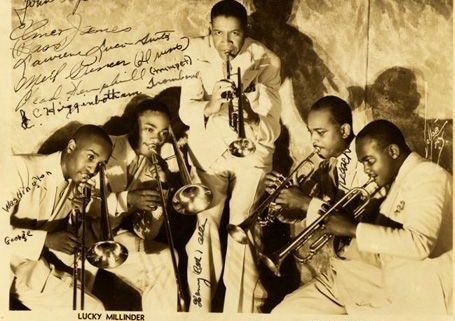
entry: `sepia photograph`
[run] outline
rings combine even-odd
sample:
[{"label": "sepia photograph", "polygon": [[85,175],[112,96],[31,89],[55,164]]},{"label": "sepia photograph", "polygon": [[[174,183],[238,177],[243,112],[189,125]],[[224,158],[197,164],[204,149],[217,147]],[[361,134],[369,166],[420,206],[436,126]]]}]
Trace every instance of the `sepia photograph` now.
[{"label": "sepia photograph", "polygon": [[4,0],[0,5],[2,127],[0,254],[0,320],[248,320],[453,320],[453,0]]}]

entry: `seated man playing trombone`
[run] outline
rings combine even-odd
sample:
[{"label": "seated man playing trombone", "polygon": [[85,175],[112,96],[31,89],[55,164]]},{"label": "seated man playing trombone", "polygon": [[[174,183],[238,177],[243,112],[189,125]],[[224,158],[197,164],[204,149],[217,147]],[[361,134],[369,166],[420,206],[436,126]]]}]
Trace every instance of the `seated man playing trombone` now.
[{"label": "seated man playing trombone", "polygon": [[[10,216],[11,228],[9,239],[15,240],[7,243],[10,254],[10,264],[12,275],[11,294],[30,310],[57,309],[70,309],[74,298],[72,272],[62,265],[57,255],[71,255],[80,247],[81,243],[77,235],[68,230],[69,221],[76,208],[81,211],[80,191],[87,185],[87,181],[97,173],[100,163],[105,164],[112,153],[112,144],[107,134],[99,127],[92,125],[85,125],[78,129],[68,143],[64,150],[48,155],[16,155],[12,157],[11,162],[6,164],[9,175],[7,175],[9,192],[3,194],[6,198],[5,204],[12,204],[8,209]],[[87,282],[81,285],[81,290],[85,292],[85,308],[91,310],[104,310],[103,304],[90,293],[93,279],[85,278]]]},{"label": "seated man playing trombone", "polygon": [[288,296],[272,312],[286,312],[315,314],[450,314],[452,302],[452,176],[439,166],[411,151],[398,127],[386,120],[377,120],[368,124],[358,133],[356,141],[356,151],[359,161],[363,164],[365,173],[379,186],[387,189],[387,195],[380,207],[378,214],[373,222],[360,222],[350,219],[336,211],[324,219],[326,232],[334,235],[352,238],[351,242],[342,254],[344,259],[332,258],[331,268],[313,281],[303,286]]},{"label": "seated man playing trombone", "polygon": [[[154,240],[163,225],[165,218],[163,214],[164,208],[162,197],[166,200],[167,196],[170,171],[165,160],[159,155],[163,153],[162,147],[169,137],[170,114],[165,104],[152,98],[146,98],[139,101],[131,118],[129,134],[118,136],[110,136],[113,143],[113,153],[106,166],[106,176],[108,188],[107,203],[111,228],[115,233],[114,240],[127,248],[128,252],[128,258],[124,263],[109,270],[137,290],[142,296],[142,311],[162,311],[173,312],[177,311],[177,288],[175,276],[177,266],[168,245]],[[97,207],[94,203],[89,212],[97,211]]]}]

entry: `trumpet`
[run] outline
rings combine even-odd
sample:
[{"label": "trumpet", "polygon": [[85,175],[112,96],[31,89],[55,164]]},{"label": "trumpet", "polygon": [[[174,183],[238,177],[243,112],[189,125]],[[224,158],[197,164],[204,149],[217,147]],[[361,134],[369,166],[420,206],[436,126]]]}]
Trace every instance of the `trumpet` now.
[{"label": "trumpet", "polygon": [[88,249],[86,257],[89,263],[96,267],[104,269],[107,268],[114,268],[122,264],[128,258],[128,251],[125,246],[113,240],[113,236],[109,221],[106,202],[105,179],[105,165],[99,162],[100,191],[101,223],[101,241],[97,242]]},{"label": "trumpet", "polygon": [[322,234],[317,237],[317,239],[308,245],[308,254],[302,258],[298,258],[301,263],[307,263],[334,235],[324,232],[324,221],[335,211],[344,209],[355,200],[360,199],[361,202],[353,209],[353,216],[356,221],[360,221],[367,205],[371,198],[381,188],[376,188],[372,193],[368,193],[366,187],[375,181],[371,179],[362,186],[353,188],[346,193],[341,199],[332,206],[294,238],[293,240],[283,247],[268,256],[262,253],[259,253],[259,257],[264,263],[275,275],[280,276],[280,268],[283,261],[290,253],[295,251],[308,243],[312,236],[318,233]]},{"label": "trumpet", "polygon": [[180,173],[183,186],[178,189],[173,196],[172,200],[172,204],[175,210],[181,214],[189,215],[192,214],[196,214],[206,209],[210,205],[213,198],[213,194],[207,186],[199,183],[192,183],[191,178],[179,147],[176,141],[176,139],[171,127],[169,127],[172,144],[175,154]]},{"label": "trumpet", "polygon": [[[245,157],[255,152],[256,148],[254,142],[250,139],[246,138],[244,121],[243,106],[241,75],[241,71],[239,67],[237,70],[237,85],[235,88],[235,93],[233,96],[230,92],[226,93],[226,96],[229,100],[228,104],[229,122],[230,127],[238,134],[238,138],[230,143],[228,150],[233,156],[240,157]],[[229,57],[231,53],[227,52],[226,55],[227,79],[231,79],[231,69]]]},{"label": "trumpet", "polygon": [[[318,153],[320,149],[316,147],[311,154],[301,161],[289,175],[281,181],[281,183],[274,189],[273,193],[269,194],[259,206],[241,223],[237,225],[232,224],[228,224],[227,231],[232,238],[239,243],[246,244],[248,239],[247,237],[247,233],[254,225],[257,221],[262,226],[271,225],[279,212],[276,208],[274,201],[278,196],[281,190],[289,187],[293,176],[296,172],[302,168],[306,169],[301,180],[304,180],[311,176],[314,170],[314,164],[311,160],[314,155]],[[266,209],[267,213],[265,218],[263,214]]]}]

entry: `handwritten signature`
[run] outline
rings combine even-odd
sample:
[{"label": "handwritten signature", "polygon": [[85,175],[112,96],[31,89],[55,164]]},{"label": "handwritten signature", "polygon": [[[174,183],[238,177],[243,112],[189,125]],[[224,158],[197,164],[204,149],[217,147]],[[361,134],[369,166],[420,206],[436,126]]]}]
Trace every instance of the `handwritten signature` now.
[{"label": "handwritten signature", "polygon": [[22,230],[22,232],[14,236],[10,237],[6,236],[4,239],[4,241],[6,245],[10,245],[11,243],[23,240],[25,242],[26,242],[28,238],[26,237],[30,237],[33,236],[33,235],[30,230],[24,231],[26,230]]},{"label": "handwritten signature", "polygon": [[32,191],[36,188],[40,188],[40,184],[47,176],[52,175],[52,171],[46,171],[46,172],[39,175],[36,175],[32,177],[31,182],[31,187],[29,186],[23,186],[18,188],[13,199],[7,201],[6,203],[2,208],[5,212],[9,212],[10,209],[18,204],[24,196]]},{"label": "handwritten signature", "polygon": [[351,161],[351,157],[347,154],[352,152],[351,151],[348,147],[347,151],[345,151],[342,155],[345,157],[342,157],[340,161],[339,174],[339,184],[340,184],[344,187],[346,187],[346,177],[348,169],[349,168],[347,168]]}]

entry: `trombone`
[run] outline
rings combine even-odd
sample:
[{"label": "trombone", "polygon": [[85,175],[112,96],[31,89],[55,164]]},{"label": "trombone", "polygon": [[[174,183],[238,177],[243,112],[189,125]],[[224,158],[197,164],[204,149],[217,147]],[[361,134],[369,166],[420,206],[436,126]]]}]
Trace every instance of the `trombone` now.
[{"label": "trombone", "polygon": [[[240,157],[245,157],[255,152],[256,148],[254,142],[250,139],[246,138],[244,121],[243,106],[241,75],[240,66],[237,70],[237,85],[235,88],[235,101],[232,94],[228,91],[227,96],[229,100],[228,104],[229,122],[230,127],[238,134],[238,138],[230,143],[228,150],[233,156]],[[227,80],[231,78],[230,68],[231,69],[229,57],[231,53],[227,52],[226,54]]]},{"label": "trombone", "polygon": [[196,214],[208,208],[210,205],[213,198],[213,194],[207,186],[199,183],[192,183],[191,178],[173,132],[170,125],[169,129],[173,147],[180,173],[183,186],[178,189],[173,196],[172,200],[172,204],[175,210],[181,214],[187,215]]},{"label": "trombone", "polygon": [[128,251],[124,245],[114,241],[112,232],[110,226],[108,215],[106,202],[105,179],[105,165],[99,162],[98,169],[99,167],[100,186],[101,228],[101,241],[97,242],[88,249],[86,258],[93,266],[104,269],[107,268],[114,268],[122,264],[128,258]]},{"label": "trombone", "polygon": [[85,185],[83,189],[82,202],[82,211],[74,210],[71,217],[73,220],[72,224],[73,228],[73,232],[77,235],[80,227],[82,229],[81,236],[81,247],[75,250],[73,254],[73,275],[72,273],[73,281],[73,310],[77,310],[77,293],[79,276],[78,269],[78,263],[80,258],[81,260],[80,301],[80,309],[84,311],[85,284],[85,259],[81,259],[85,257],[85,246],[86,226],[85,222],[86,214],[86,208],[88,203],[91,196],[91,189]]},{"label": "trombone", "polygon": [[156,155],[152,151],[151,156],[152,163],[154,166],[157,177],[156,178],[163,208],[164,221],[167,239],[169,243],[174,273],[177,286],[177,312],[184,312],[188,311],[185,299],[181,285],[180,277],[178,272],[177,261],[174,250],[174,245],[169,218],[166,206],[166,200],[163,189],[161,181],[159,175],[158,161]]},{"label": "trombone", "polygon": [[[360,198],[361,202],[353,211],[353,216],[356,221],[360,220],[370,199],[381,188],[376,188],[372,193],[368,193],[366,187],[375,181],[371,179],[362,186],[353,188],[346,193],[342,198],[321,215],[300,233],[290,242],[286,245],[268,256],[262,253],[259,253],[259,257],[270,270],[277,276],[281,276],[280,271],[281,264],[288,255],[308,243],[312,236],[318,232],[325,230],[324,221],[334,212],[338,210],[346,209],[349,204],[356,199]],[[302,263],[306,263],[334,236],[331,234],[323,232],[313,243],[309,244],[309,253],[303,258],[297,258]]]},{"label": "trombone", "polygon": [[[316,146],[312,153],[299,163],[296,167],[275,189],[273,193],[269,194],[259,206],[241,223],[237,225],[232,224],[228,224],[227,231],[232,238],[239,243],[243,244],[247,244],[247,233],[254,225],[257,221],[262,226],[268,226],[273,222],[278,212],[273,210],[273,203],[280,193],[282,189],[288,188],[293,175],[301,168],[307,167],[305,173],[302,178],[302,180],[306,180],[314,172],[314,164],[311,160],[315,154],[316,154],[321,150]],[[263,212],[268,209],[267,215],[263,218],[261,218]]]}]

